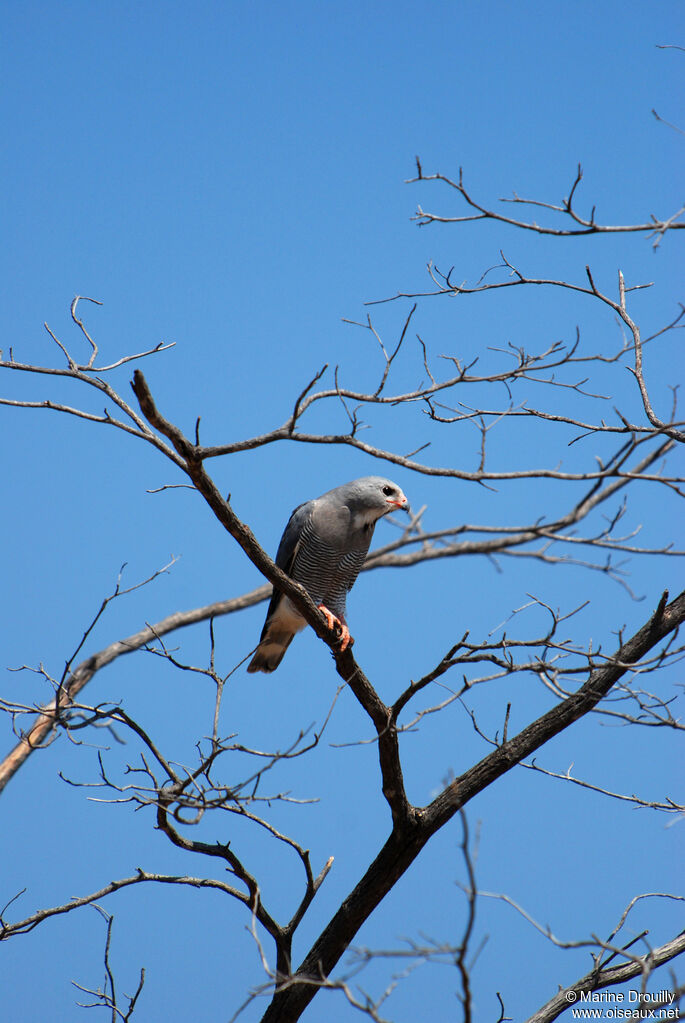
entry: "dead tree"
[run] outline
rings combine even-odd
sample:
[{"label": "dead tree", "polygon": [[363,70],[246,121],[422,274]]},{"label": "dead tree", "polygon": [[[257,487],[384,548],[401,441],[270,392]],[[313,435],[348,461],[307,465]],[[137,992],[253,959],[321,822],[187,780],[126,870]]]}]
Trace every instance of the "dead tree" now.
[{"label": "dead tree", "polygon": [[[579,568],[606,576],[631,593],[618,558],[678,557],[673,516],[664,516],[660,542],[641,542],[636,529],[622,530],[629,498],[636,487],[649,487],[655,504],[674,506],[684,492],[674,455],[685,436],[674,395],[669,409],[653,398],[644,362],[645,345],[668,344],[680,328],[683,310],[669,312],[644,337],[632,299],[643,284],[626,282],[619,268],[612,289],[600,288],[589,265],[574,281],[533,276],[501,254],[501,261],[472,284],[459,279],[460,270],[429,267],[430,287],[382,301],[407,301],[393,346],[386,346],[371,314],[360,324],[381,356],[376,385],[362,389],[343,383],[343,369],[322,367],[291,397],[286,420],[254,437],[202,443],[199,416],[191,436],[175,424],[173,410],[160,406],[138,363],[169,348],[165,344],[101,365],[98,346],[80,316],[80,296],[72,301],[71,316],[89,355],[86,362],[46,325],[59,365],[24,364],[11,348],[0,364],[6,379],[27,374],[36,381],[36,399],[3,397],[2,405],[79,417],[152,446],[175,470],[175,481],[191,488],[267,582],[251,592],[166,617],[96,651],[90,650],[90,633],[112,602],[130,591],[120,582],[99,609],[59,676],[36,669],[52,695],[40,707],[20,700],[12,689],[0,702],[16,738],[0,767],[0,790],[33,754],[46,749],[61,734],[92,734],[95,728],[124,732],[140,754],[121,771],[100,755],[96,787],[109,799],[151,809],[156,827],[179,849],[217,864],[216,877],[169,876],[142,869],[77,898],[12,921],[3,910],[0,938],[7,940],[128,886],[158,884],[213,888],[244,905],[265,973],[264,983],[235,1009],[265,995],[271,999],[262,1019],[271,1023],[298,1020],[311,1001],[331,989],[341,991],[352,1005],[379,1021],[382,1000],[361,999],[338,967],[362,927],[437,832],[505,774],[522,766],[663,814],[682,813],[684,808],[665,792],[636,795],[544,767],[534,757],[548,741],[590,713],[639,728],[683,731],[663,684],[684,652],[678,631],[685,618],[685,595],[649,594],[653,609],[632,633],[594,647],[572,627],[576,609],[530,599],[548,617],[545,628],[529,631],[515,623],[497,639],[464,631],[418,679],[404,679],[386,702],[349,647],[344,653],[309,595],[276,566],[210,474],[212,461],[274,444],[327,445],[355,450],[414,477],[413,493],[420,495],[423,476],[500,488],[501,524],[450,522],[425,524],[426,508],[415,508],[395,539],[370,553],[365,570],[471,557]],[[304,844],[274,825],[270,807],[294,801],[284,787],[269,788],[270,779],[318,746],[341,691],[349,689],[359,706],[360,738],[368,725],[377,751],[377,778],[387,809],[387,836],[357,883],[299,962],[292,945],[305,915],[311,915],[334,858],[315,866]],[[329,646],[339,681],[327,716],[311,733],[300,727],[278,749],[262,750],[219,730],[227,677],[243,663],[219,667],[213,623],[268,598],[272,585],[286,593],[322,642]],[[419,304],[505,289],[529,290],[532,305],[541,288],[574,294],[622,327],[602,349],[585,345],[580,329],[570,342],[554,340],[539,350],[497,341],[481,365],[454,352],[435,360],[417,326]],[[206,736],[198,740],[196,762],[180,766],[172,752],[117,701],[85,703],[83,691],[99,670],[125,654],[162,657],[175,670],[199,673],[215,688],[216,697]],[[509,202],[546,211],[546,224],[515,218],[477,202],[459,178],[425,174],[417,160],[417,182],[437,181],[466,202],[466,213],[443,215],[417,211],[418,224],[496,222],[511,230],[556,236],[650,233],[656,245],[684,225],[681,212],[631,225],[605,225],[575,209],[580,170],[562,204],[514,199]],[[402,736],[460,703],[489,750],[422,806],[411,802],[404,779]],[[625,914],[610,937],[567,943],[592,949],[594,966],[530,1017],[538,1023],[556,1019],[578,996],[638,977],[644,996],[649,975],[685,950],[683,934],[655,947],[619,937]],[[263,884],[232,838],[235,818],[264,833],[302,864],[302,885],[291,918],[279,921],[263,896]],[[440,465],[421,446],[408,454],[371,441],[362,416],[372,416],[379,429],[399,414],[418,416],[434,433],[476,427],[476,457],[470,468],[461,457]],[[484,725],[469,699],[495,680],[535,679],[555,703],[511,735],[509,703],[495,732]],[[463,844],[468,910],[461,944],[418,944],[391,952],[357,952],[357,967],[382,954],[426,960],[448,957],[458,971],[464,1020],[471,1020],[472,994],[467,955],[478,891],[466,832]],[[527,480],[554,488],[554,500],[530,521],[512,521],[507,512],[507,486]],[[206,665],[193,665],[167,644],[168,635],[209,621],[210,647]],[[119,1008],[109,961],[111,921],[108,917],[105,990],[82,988],[127,1020],[135,1009],[144,978],[125,1012]],[[528,429],[526,444],[512,444],[510,463],[490,457],[490,439],[497,430],[519,431]],[[540,464],[536,438],[554,430],[567,449],[569,463]],[[634,381],[630,407],[622,407],[597,388],[628,368]],[[397,366],[412,344],[420,384],[393,389]],[[83,401],[75,406],[44,394],[58,377],[78,384]],[[309,426],[314,410],[335,422],[342,412],[347,428],[322,434]],[[209,843],[193,836],[193,827],[211,814],[221,839]],[[135,362],[131,396],[114,383]],[[547,939],[565,944],[543,927]]]}]

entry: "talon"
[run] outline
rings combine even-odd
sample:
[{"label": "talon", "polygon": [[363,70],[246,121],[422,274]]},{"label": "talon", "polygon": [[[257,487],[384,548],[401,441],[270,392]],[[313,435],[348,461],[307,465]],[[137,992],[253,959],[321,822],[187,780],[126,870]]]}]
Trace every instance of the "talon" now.
[{"label": "talon", "polygon": [[318,607],[326,619],[329,630],[339,633],[340,651],[341,653],[354,643],[354,639],[350,634],[349,629],[346,623],[335,615],[323,604],[319,604]]},{"label": "talon", "polygon": [[349,645],[353,644],[353,640],[350,634],[349,629],[345,623],[341,623],[340,650],[341,653],[345,651]]},{"label": "talon", "polygon": [[334,631],[337,625],[342,628],[340,621],[324,604],[319,604],[318,607],[326,619],[328,630]]}]

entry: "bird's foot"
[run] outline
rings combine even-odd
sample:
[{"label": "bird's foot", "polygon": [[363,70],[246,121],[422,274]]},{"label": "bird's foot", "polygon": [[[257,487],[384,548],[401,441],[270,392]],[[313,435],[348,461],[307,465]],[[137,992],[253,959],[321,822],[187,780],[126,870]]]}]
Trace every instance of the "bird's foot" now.
[{"label": "bird's foot", "polygon": [[335,615],[323,604],[319,604],[318,607],[321,611],[326,619],[327,625],[330,630],[339,633],[340,651],[341,653],[354,644],[354,639],[350,634],[349,629],[346,623]]}]

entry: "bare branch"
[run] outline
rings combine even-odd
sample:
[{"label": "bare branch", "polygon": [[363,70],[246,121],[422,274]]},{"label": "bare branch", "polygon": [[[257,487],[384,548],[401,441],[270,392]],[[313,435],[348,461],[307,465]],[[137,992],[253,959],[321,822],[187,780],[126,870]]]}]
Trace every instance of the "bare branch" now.
[{"label": "bare branch", "polygon": [[589,218],[580,216],[573,207],[573,199],[583,176],[582,168],[579,164],[568,197],[558,204],[521,198],[515,192],[512,199],[500,199],[501,202],[538,207],[567,216],[575,225],[571,227],[558,227],[541,225],[536,222],[512,218],[478,203],[467,190],[463,181],[463,169],[459,167],[459,176],[456,181],[440,173],[425,175],[420,168],[417,177],[408,179],[407,183],[415,183],[419,181],[440,181],[459,194],[474,213],[451,217],[426,212],[419,206],[413,219],[420,227],[435,223],[461,223],[488,219],[534,233],[559,237],[611,233],[660,233],[685,227],[685,222],[678,220],[685,211],[685,206],[666,220],[661,221],[652,216],[648,222],[629,225],[603,225],[596,222],[594,216],[594,208]]},{"label": "bare branch", "polygon": [[563,989],[532,1015],[525,1023],[551,1023],[579,999],[582,994],[621,984],[638,976],[643,977],[648,976],[655,969],[671,961],[685,951],[685,932],[675,938],[639,957],[635,957],[623,964],[616,966],[594,969],[570,985]]},{"label": "bare branch", "polygon": [[520,766],[536,771],[550,777],[570,782],[581,787],[610,797],[617,800],[631,803],[635,806],[660,810],[671,813],[685,814],[685,805],[679,805],[669,797],[663,802],[642,799],[635,795],[629,795],[614,792],[606,788],[586,782],[571,775],[572,764],[565,774],[556,773],[540,766],[534,760],[530,763],[522,761]]},{"label": "bare branch", "polygon": [[29,729],[21,734],[20,741],[0,764],[0,792],[34,750],[42,747],[56,727],[62,710],[70,705],[75,698],[99,670],[110,664],[120,656],[141,649],[158,637],[211,618],[233,613],[254,605],[268,598],[271,591],[269,585],[263,585],[244,595],[183,612],[176,612],[128,637],[114,642],[87,658],[63,678],[57,699],[41,709]]},{"label": "bare branch", "polygon": [[245,895],[224,882],[211,879],[187,876],[164,875],[147,872],[139,868],[135,875],[111,882],[97,891],[90,894],[72,899],[68,902],[54,907],[42,909],[22,920],[10,923],[0,918],[0,940],[5,940],[17,935],[28,933],[45,920],[55,916],[59,916],[98,901],[106,896],[129,886],[147,882],[176,885],[187,885],[197,888],[207,888],[222,892],[245,902]]},{"label": "bare branch", "polygon": [[[120,1018],[123,1023],[127,1023],[131,1019],[145,982],[145,969],[141,967],[140,976],[137,988],[133,996],[128,996],[128,1006],[125,1010],[120,1008],[118,1004],[114,976],[109,957],[114,918],[99,906],[93,903],[94,908],[103,916],[107,924],[104,957],[104,962],[106,979],[104,989],[100,988],[94,990],[74,982],[74,986],[85,993],[94,996],[97,1000],[84,1007],[105,1007],[111,1009],[113,1022]],[[82,1007],[84,1003],[77,1003]]]}]

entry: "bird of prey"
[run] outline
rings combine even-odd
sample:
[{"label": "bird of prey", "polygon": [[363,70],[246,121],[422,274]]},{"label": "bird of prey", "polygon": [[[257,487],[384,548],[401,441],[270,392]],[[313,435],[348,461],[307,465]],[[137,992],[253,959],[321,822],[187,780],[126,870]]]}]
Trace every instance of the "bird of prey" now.
[{"label": "bird of prey", "polygon": [[[347,592],[351,589],[364,562],[378,519],[396,509],[406,509],[407,500],[401,489],[390,480],[375,475],[354,480],[300,505],[293,511],[280,542],[275,563],[296,582],[302,584],[324,615],[331,630],[339,628],[340,650],[344,651],[352,641],[345,618]],[[295,634],[306,626],[306,622],[287,597],[275,589],[267,613],[259,644],[247,670],[271,673],[277,668]]]}]

